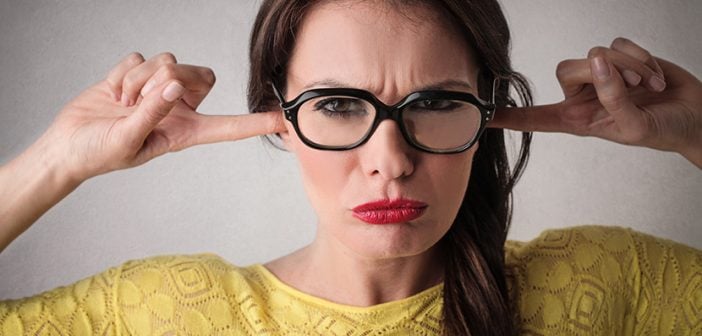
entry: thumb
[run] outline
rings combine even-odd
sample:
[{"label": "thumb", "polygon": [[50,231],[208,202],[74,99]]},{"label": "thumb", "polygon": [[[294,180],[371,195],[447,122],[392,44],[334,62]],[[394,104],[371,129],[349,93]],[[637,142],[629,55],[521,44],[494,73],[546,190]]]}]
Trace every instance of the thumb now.
[{"label": "thumb", "polygon": [[595,56],[590,59],[590,65],[593,76],[593,85],[597,93],[598,100],[606,110],[614,119],[616,123],[620,125],[622,132],[631,131],[632,134],[621,134],[625,137],[635,137],[634,131],[645,129],[645,120],[643,115],[630,99],[628,90],[625,85],[624,81],[618,71],[603,56]]},{"label": "thumb", "polygon": [[142,101],[132,115],[127,118],[126,125],[130,132],[134,137],[133,139],[139,143],[143,142],[151,131],[167,116],[185,92],[184,86],[177,81],[171,81],[163,85],[158,89],[151,91]]}]

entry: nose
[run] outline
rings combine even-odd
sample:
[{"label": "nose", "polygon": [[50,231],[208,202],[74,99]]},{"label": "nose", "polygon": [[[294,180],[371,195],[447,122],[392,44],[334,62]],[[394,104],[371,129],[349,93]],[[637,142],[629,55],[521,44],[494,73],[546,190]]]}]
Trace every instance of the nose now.
[{"label": "nose", "polygon": [[402,135],[398,124],[392,120],[385,120],[380,123],[371,137],[362,147],[363,156],[361,161],[365,172],[371,176],[379,176],[386,180],[392,180],[413,174],[416,157],[416,151],[406,141]]}]

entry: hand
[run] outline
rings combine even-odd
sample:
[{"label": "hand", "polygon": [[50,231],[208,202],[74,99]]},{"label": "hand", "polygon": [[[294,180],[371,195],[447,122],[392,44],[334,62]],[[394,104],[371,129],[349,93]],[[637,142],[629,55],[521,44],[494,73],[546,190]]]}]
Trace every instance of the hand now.
[{"label": "hand", "polygon": [[591,50],[587,59],[562,61],[558,67],[557,76],[565,96],[563,101],[556,104],[523,108],[506,108],[498,111],[490,127],[506,128],[523,131],[560,132],[584,136],[594,136],[624,144],[643,146],[663,150],[679,152],[702,169],[702,83],[691,74],[675,64],[653,56],[646,50],[623,37],[614,40],[610,48],[598,47]]},{"label": "hand", "polygon": [[177,64],[173,55],[165,53],[145,61],[141,54],[135,53],[126,57],[108,74],[107,78],[85,91],[65,106],[49,129],[40,140],[52,158],[60,158],[60,166],[77,181],[83,181],[90,177],[114,170],[137,166],[165,153],[180,150],[194,145],[234,140],[285,131],[281,112],[260,113],[235,116],[206,116],[195,111],[214,85],[215,79],[213,72],[208,68],[189,65]]}]

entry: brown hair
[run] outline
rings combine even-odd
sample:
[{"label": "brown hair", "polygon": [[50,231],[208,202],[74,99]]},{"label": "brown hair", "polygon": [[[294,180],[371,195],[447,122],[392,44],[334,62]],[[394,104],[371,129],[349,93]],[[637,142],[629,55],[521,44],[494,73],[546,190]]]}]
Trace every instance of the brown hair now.
[{"label": "brown hair", "polygon": [[[488,129],[479,140],[480,145],[474,157],[470,183],[453,225],[439,243],[445,252],[443,329],[445,335],[515,335],[517,327],[508,294],[504,262],[504,245],[511,218],[511,196],[513,188],[526,165],[531,139],[531,133],[523,133],[520,151],[511,172],[506,150],[504,132],[500,129]],[[510,96],[510,87],[517,93],[523,106],[531,105],[531,94],[526,79],[512,69],[509,56],[510,34],[507,23],[497,0],[394,0],[382,2],[398,7],[413,5],[426,5],[438,11],[458,28],[473,50],[480,68],[478,90],[481,97],[487,100],[495,78],[500,79],[495,95],[497,107],[516,106],[516,102]],[[316,3],[323,0],[264,0],[253,27],[250,48],[250,74],[248,90],[248,106],[252,113],[278,109],[277,102],[269,83],[274,82],[281,87],[285,87],[285,74],[294,47],[296,31],[305,13]]]}]

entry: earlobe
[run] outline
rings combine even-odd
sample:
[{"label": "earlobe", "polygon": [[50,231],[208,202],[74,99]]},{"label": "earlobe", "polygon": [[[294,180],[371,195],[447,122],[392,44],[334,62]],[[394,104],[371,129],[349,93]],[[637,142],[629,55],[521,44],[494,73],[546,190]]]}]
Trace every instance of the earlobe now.
[{"label": "earlobe", "polygon": [[291,149],[290,142],[289,144],[290,140],[289,132],[288,131],[282,132],[276,134],[276,135],[280,140],[281,145],[282,145],[285,150],[290,151]]}]

